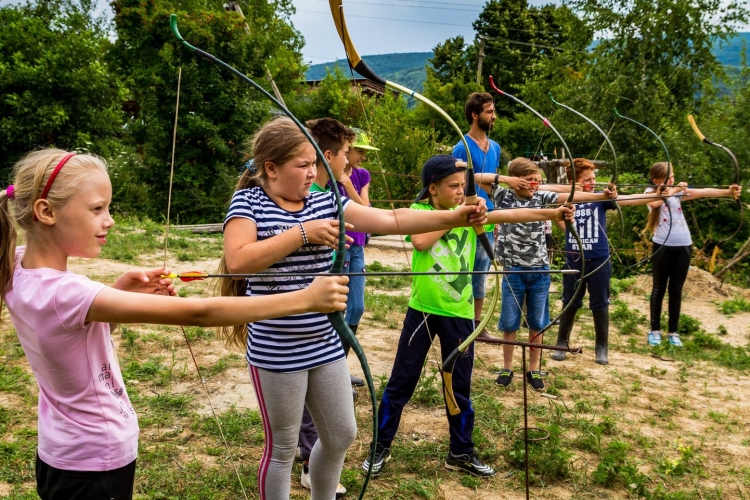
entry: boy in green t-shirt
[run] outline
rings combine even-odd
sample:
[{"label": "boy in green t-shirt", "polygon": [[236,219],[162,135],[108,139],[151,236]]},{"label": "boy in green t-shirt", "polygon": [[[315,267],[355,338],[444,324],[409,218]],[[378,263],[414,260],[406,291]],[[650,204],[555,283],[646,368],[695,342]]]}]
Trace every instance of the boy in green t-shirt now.
[{"label": "boy in green t-shirt", "polygon": [[[412,277],[412,293],[390,378],[383,394],[378,413],[379,429],[375,460],[372,471],[374,478],[380,474],[384,465],[390,458],[390,448],[398,427],[403,409],[415,390],[430,346],[435,335],[440,338],[441,352],[443,360],[472,333],[474,326],[473,292],[471,276],[450,274],[451,271],[469,271],[473,269],[476,241],[473,229],[465,227],[409,236],[414,248],[412,259],[412,272],[434,271],[440,274]],[[445,463],[446,469],[463,471],[481,477],[492,477],[496,472],[476,456],[472,439],[474,424],[474,412],[470,397],[470,391],[474,352],[473,344],[456,362],[453,374],[453,388],[461,413],[455,416],[446,411],[449,426],[450,448]],[[466,176],[466,163],[449,155],[440,155],[429,158],[422,170],[422,190],[411,208],[423,210],[452,210],[463,202]],[[487,217],[488,223],[523,222],[572,217],[574,209],[562,207],[556,209],[528,209],[488,212]],[[363,463],[363,469],[369,470],[369,459]]]}]

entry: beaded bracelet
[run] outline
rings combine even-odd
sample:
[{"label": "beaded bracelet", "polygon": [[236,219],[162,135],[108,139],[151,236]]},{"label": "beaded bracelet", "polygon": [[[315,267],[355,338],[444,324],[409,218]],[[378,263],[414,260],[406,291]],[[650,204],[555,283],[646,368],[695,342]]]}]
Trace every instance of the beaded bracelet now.
[{"label": "beaded bracelet", "polygon": [[302,223],[300,222],[298,225],[300,229],[303,241],[303,246],[309,244],[309,241]]}]

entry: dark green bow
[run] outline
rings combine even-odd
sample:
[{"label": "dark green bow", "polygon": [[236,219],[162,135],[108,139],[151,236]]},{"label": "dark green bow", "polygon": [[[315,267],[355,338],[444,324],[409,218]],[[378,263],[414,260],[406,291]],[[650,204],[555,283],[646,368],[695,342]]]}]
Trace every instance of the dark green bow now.
[{"label": "dark green bow", "polygon": [[[604,138],[610,149],[612,154],[613,172],[610,182],[610,186],[615,186],[617,182],[617,163],[616,152],[612,143],[607,133],[596,124],[593,120],[576,110],[562,103],[556,101],[550,93],[550,98],[553,103],[577,115],[593,126]],[[620,219],[621,232],[620,243],[624,238],[624,219],[621,208],[617,202],[613,200]],[[612,251],[604,262],[584,276],[580,278],[582,280],[592,275],[611,261],[612,255]],[[573,164],[573,169],[575,168]]]},{"label": "dark green bow", "polygon": [[[561,142],[572,166],[573,158],[574,158],[561,134],[557,130],[548,119],[528,104],[514,96],[503,91],[495,85],[493,77],[490,75],[489,80],[490,86],[499,94],[509,98],[515,102],[521,105],[538,117],[558,138]],[[579,235],[574,226],[570,221],[566,219],[565,224],[567,231],[573,235],[579,247],[580,259],[581,266],[580,273],[584,277],[585,269],[585,257],[582,242]],[[534,335],[532,341],[558,322],[564,313],[572,306],[575,301],[571,300],[562,309],[556,318]],[[572,175],[571,190],[565,203],[567,205],[572,206],[574,196],[576,187],[576,181],[575,168],[572,168]],[[572,297],[577,297],[583,283],[583,279],[578,278],[577,285]]]},{"label": "dark green bow", "polygon": [[[346,249],[346,242],[344,212],[340,195],[335,178],[331,169],[317,143],[304,126],[285,106],[258,84],[236,69],[212,55],[193,46],[184,40],[177,29],[177,16],[173,13],[170,17],[170,24],[172,32],[185,48],[214,63],[226,69],[255,88],[273,103],[296,124],[315,149],[319,160],[323,163],[332,183],[332,188],[338,208],[339,226],[338,246],[333,264],[330,270],[331,273],[341,273],[343,269]],[[336,312],[328,315],[330,322],[341,339],[349,344],[360,362],[371,395],[374,417],[373,427],[374,443],[377,435],[377,403],[373,379],[364,353],[361,346],[346,322],[341,312]],[[363,487],[361,498],[367,485],[368,474]]]},{"label": "dark green bow", "polygon": [[[702,134],[695,121],[692,115],[688,115],[688,121],[696,134],[702,142],[720,149],[727,153],[732,161],[735,168],[734,184],[739,185],[740,181],[740,173],[738,161],[734,153],[725,146],[709,140]],[[735,199],[740,211],[740,221],[734,232],[728,237],[716,243],[716,248],[720,247],[721,244],[725,243],[737,235],[741,228],[743,223],[743,213],[744,209],[739,197]]]}]

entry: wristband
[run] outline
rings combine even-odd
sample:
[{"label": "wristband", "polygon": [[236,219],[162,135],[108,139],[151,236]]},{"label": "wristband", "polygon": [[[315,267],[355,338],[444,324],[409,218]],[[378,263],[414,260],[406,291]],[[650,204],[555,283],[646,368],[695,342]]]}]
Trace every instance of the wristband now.
[{"label": "wristband", "polygon": [[494,180],[494,184],[499,184],[499,174],[496,174]]},{"label": "wristband", "polygon": [[309,243],[309,241],[302,223],[298,223],[298,227],[299,226],[303,242],[303,246],[308,245]]}]

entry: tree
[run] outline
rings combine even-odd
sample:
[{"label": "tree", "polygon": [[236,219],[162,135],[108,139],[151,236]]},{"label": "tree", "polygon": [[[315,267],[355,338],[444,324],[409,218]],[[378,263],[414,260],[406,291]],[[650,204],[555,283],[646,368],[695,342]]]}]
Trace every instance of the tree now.
[{"label": "tree", "polygon": [[[723,69],[712,53],[713,45],[733,34],[733,23],[747,21],[747,11],[742,5],[731,3],[722,7],[720,0],[656,0],[577,0],[571,3],[593,30],[608,33],[594,49],[594,59],[586,78],[573,90],[578,104],[603,121],[610,123],[614,106],[623,114],[648,125],[659,133],[670,136],[669,131],[676,127],[687,133],[685,115],[701,107],[701,101],[711,98],[713,82],[724,77]],[[619,123],[613,130],[612,138],[618,146],[625,168],[642,169],[664,156],[656,142],[644,139],[642,129]],[[679,150],[679,142],[667,143],[672,150]],[[681,133],[673,137],[682,141],[686,136]]]},{"label": "tree", "polygon": [[[490,0],[472,26],[477,32],[477,38],[485,40],[483,71],[484,75],[492,75],[498,87],[512,94],[522,97],[523,85],[533,79],[545,79],[552,76],[548,70],[557,68],[544,64],[550,59],[563,58],[567,61],[576,59],[575,52],[583,53],[591,40],[591,33],[570,11],[566,6],[547,5],[542,7],[530,6],[526,0]],[[502,101],[496,104],[501,115],[512,113],[513,108]]]},{"label": "tree", "polygon": [[114,3],[118,39],[111,54],[111,61],[119,76],[126,81],[130,95],[126,140],[138,149],[141,161],[125,178],[136,179],[135,190],[148,192],[145,206],[133,206],[154,218],[166,212],[178,70],[182,65],[182,77],[173,192],[173,214],[186,222],[215,221],[222,217],[249,149],[247,142],[259,125],[269,118],[270,104],[257,91],[225,70],[181,48],[169,29],[169,15],[182,5],[206,10],[177,11],[181,33],[191,43],[216,56],[260,83],[265,84],[265,61],[275,61],[271,66],[282,92],[290,89],[301,75],[303,67],[300,54],[301,38],[289,23],[290,6],[288,2],[274,3],[258,0],[243,3],[246,21],[236,13],[224,11],[219,1],[174,2],[154,0],[119,0]]},{"label": "tree", "polygon": [[[440,105],[463,126],[465,122],[463,105],[469,92],[489,90],[488,76],[492,75],[498,87],[528,102],[534,106],[546,105],[546,109],[550,108],[547,94],[551,88],[573,77],[581,78],[582,68],[588,58],[586,48],[591,42],[592,34],[570,9],[564,6],[549,5],[542,7],[530,6],[526,0],[490,0],[473,24],[478,36],[468,47],[461,36],[436,45],[425,85],[425,95]],[[517,105],[499,96],[495,100],[498,117],[511,118],[519,112]],[[481,41],[484,45],[481,84],[477,84],[478,48]],[[417,110],[423,113],[422,123],[439,123],[432,114],[423,110]],[[443,138],[453,133],[444,123],[436,126]],[[509,122],[510,131],[513,135],[513,122]]]},{"label": "tree", "polygon": [[300,82],[297,91],[291,94],[286,100],[289,108],[303,123],[308,120],[324,117],[330,117],[349,125],[362,126],[362,111],[363,105],[357,93],[352,91],[352,83],[349,75],[344,73],[339,66],[335,66],[333,71],[327,70],[326,74],[321,83],[311,90],[305,82]]},{"label": "tree", "polygon": [[120,133],[124,117],[121,109],[124,93],[123,85],[112,77],[105,61],[105,55],[111,44],[107,38],[107,22],[94,16],[95,0],[54,0],[0,8],[0,133],[0,169],[7,171],[23,154],[36,148],[53,145],[65,149],[83,148],[95,151],[99,143]]}]

